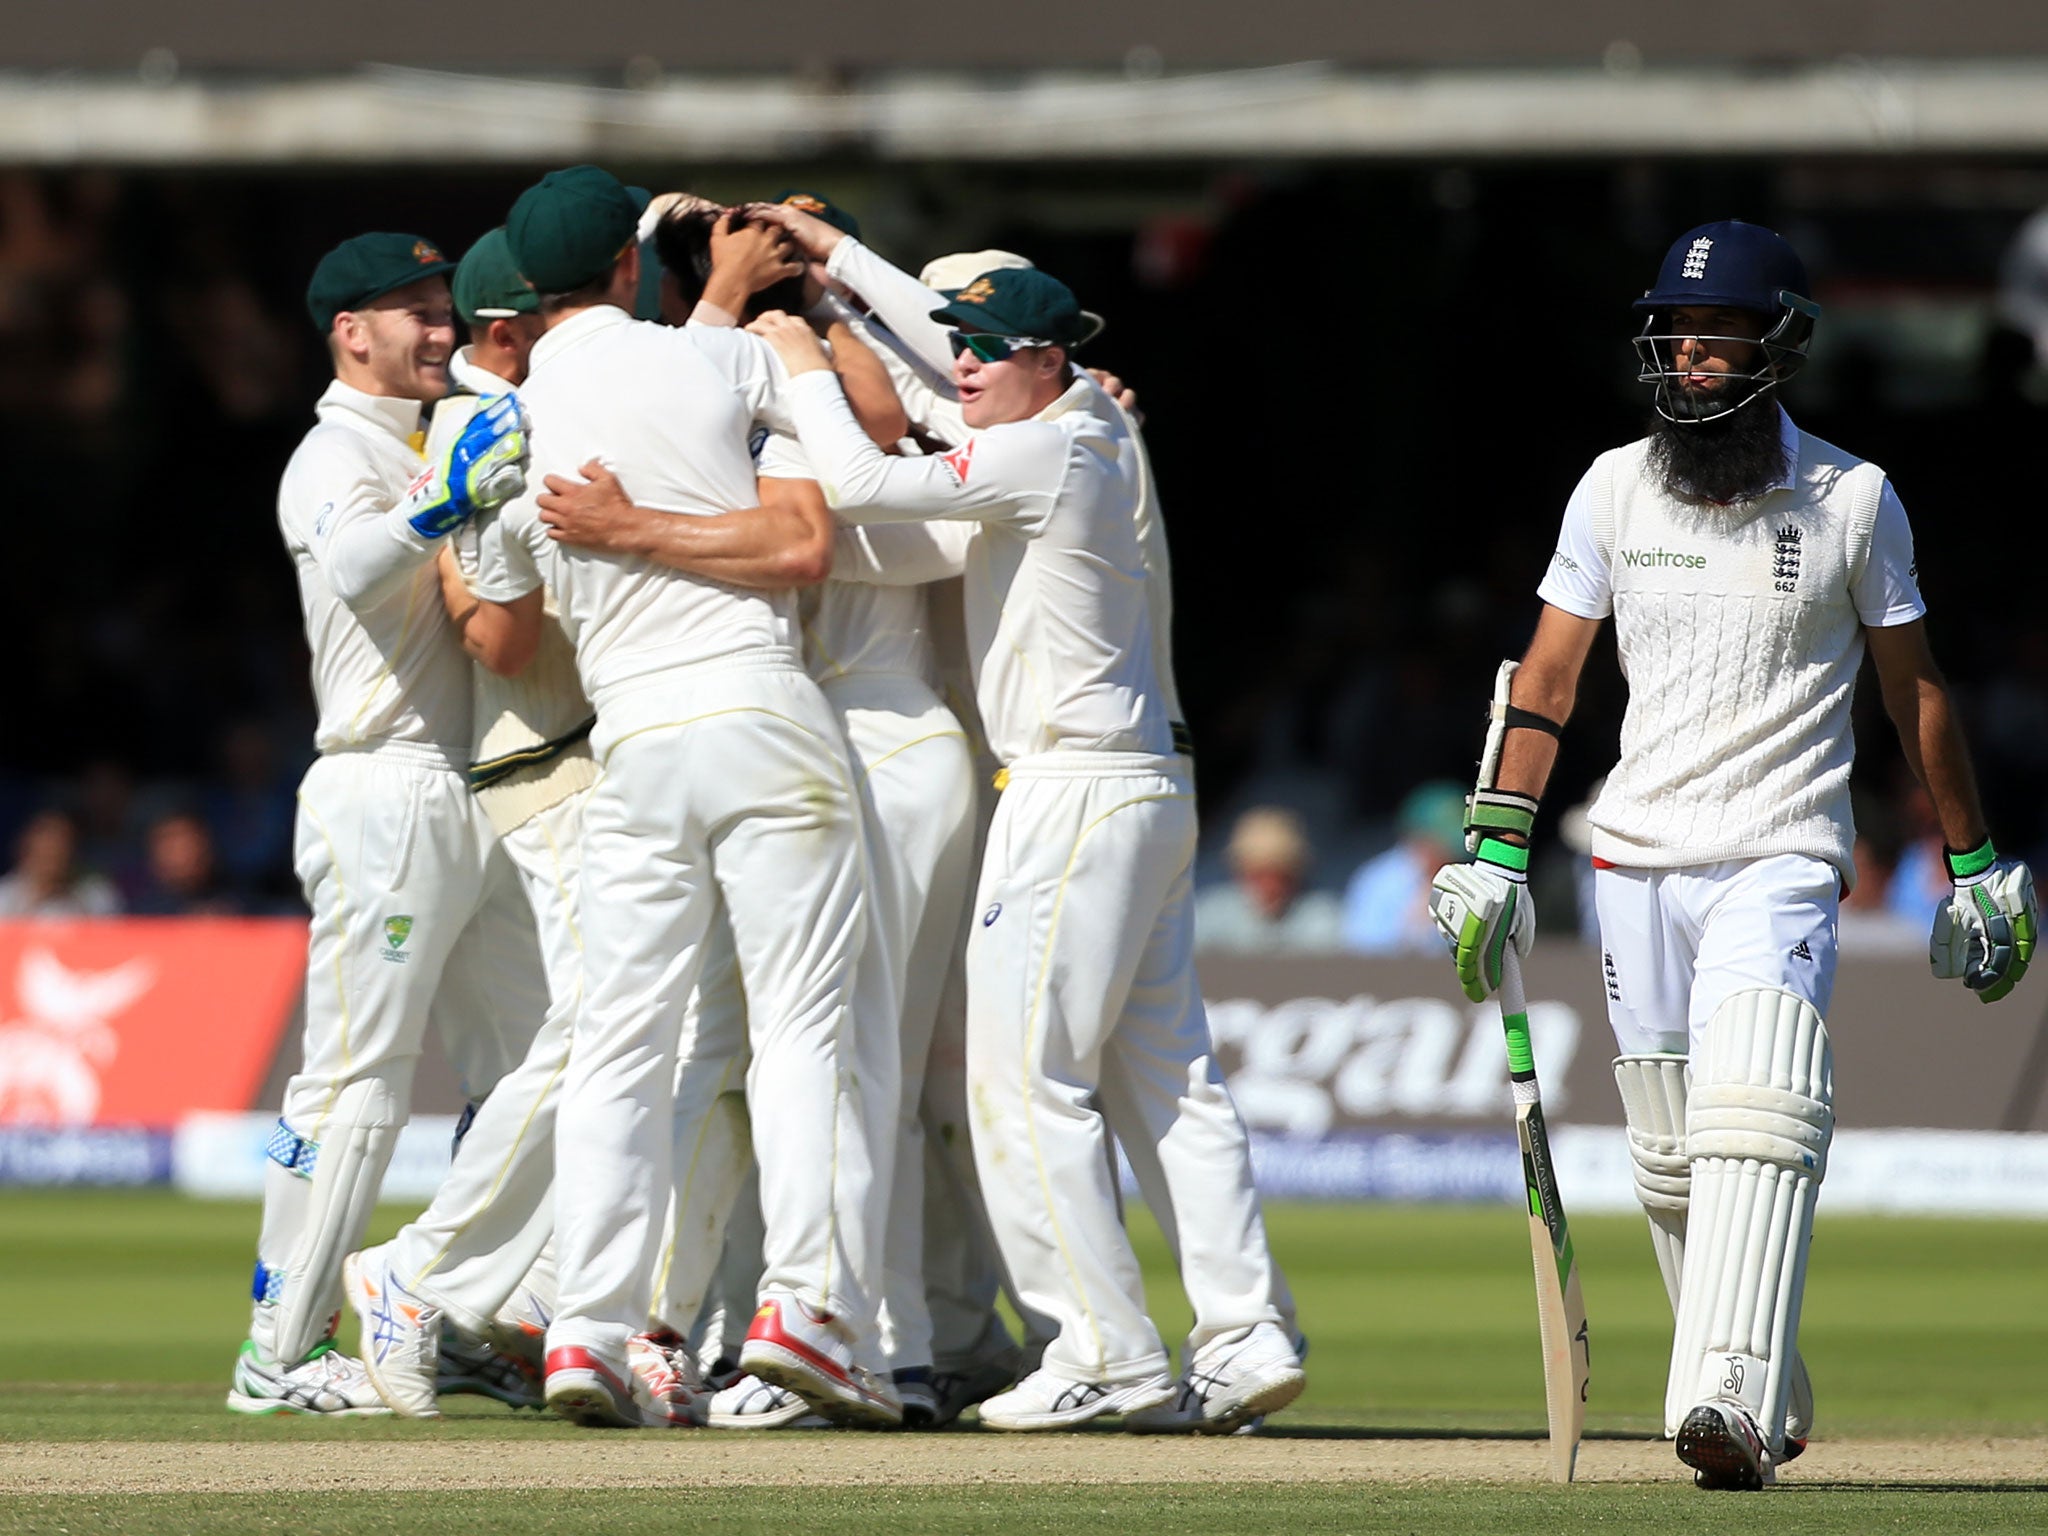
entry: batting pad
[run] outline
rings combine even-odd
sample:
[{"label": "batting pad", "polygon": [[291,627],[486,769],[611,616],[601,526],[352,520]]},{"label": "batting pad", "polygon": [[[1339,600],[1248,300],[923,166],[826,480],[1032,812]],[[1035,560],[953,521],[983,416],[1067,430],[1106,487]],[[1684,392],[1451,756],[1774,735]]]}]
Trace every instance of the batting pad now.
[{"label": "batting pad", "polygon": [[302,1230],[287,1267],[276,1320],[276,1359],[287,1365],[298,1363],[325,1337],[341,1299],[340,1268],[344,1256],[360,1247],[405,1115],[391,1084],[375,1076],[350,1082],[338,1092],[326,1118]]},{"label": "batting pad", "polygon": [[1679,1310],[1692,1170],[1686,1144],[1687,1057],[1670,1053],[1618,1056],[1613,1070],[1624,1109],[1637,1198],[1649,1221],[1652,1243],[1674,1315]]},{"label": "batting pad", "polygon": [[1822,1019],[1809,1003],[1780,990],[1760,989],[1733,994],[1709,1021],[1694,1072],[1686,1120],[1692,1174],[1690,1226],[1667,1397],[1667,1434],[1674,1435],[1689,1409],[1710,1398],[1739,1402],[1757,1423],[1774,1451],[1781,1453],[1817,1189],[1824,1178],[1833,1125],[1831,1047]]}]

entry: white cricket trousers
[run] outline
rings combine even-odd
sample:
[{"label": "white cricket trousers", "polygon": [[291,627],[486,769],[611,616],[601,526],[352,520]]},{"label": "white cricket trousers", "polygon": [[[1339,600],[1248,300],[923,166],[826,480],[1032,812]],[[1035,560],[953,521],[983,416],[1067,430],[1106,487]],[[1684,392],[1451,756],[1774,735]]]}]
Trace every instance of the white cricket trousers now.
[{"label": "white cricket trousers", "polygon": [[858,1092],[850,999],[865,926],[860,817],[836,719],[793,655],[764,655],[680,669],[601,699],[593,745],[602,773],[588,793],[579,913],[584,937],[584,988],[557,1120],[556,1251],[562,1292],[548,1347],[576,1345],[616,1354],[647,1325],[674,1187],[678,1073],[686,1005],[703,960],[705,937],[723,901],[747,1003],[743,1026],[718,1011],[719,1039],[688,1042],[688,1054],[707,1073],[753,1049],[747,1080],[766,1231],[763,1284],[845,1318],[858,1334],[872,1323],[872,1300],[863,1289],[862,1217],[872,1197],[872,1156]]},{"label": "white cricket trousers", "polygon": [[[859,673],[835,677],[820,685],[842,729],[861,809],[868,871],[867,934],[854,992],[857,1047],[865,1124],[895,1127],[893,1146],[878,1142],[874,1157],[878,1190],[888,1190],[887,1212],[871,1213],[867,1250],[882,1256],[881,1268],[863,1277],[864,1287],[882,1299],[880,1349],[890,1367],[931,1364],[930,1325],[923,1294],[923,1139],[916,1109],[949,951],[956,942],[971,869],[971,765],[960,723],[921,679],[903,673]],[[730,1099],[737,1075],[706,1076],[688,1051],[678,1101],[691,1108],[692,1135],[676,1149],[678,1181],[674,1248],[658,1269],[656,1314],[689,1332],[717,1271],[719,1307],[743,1328],[735,1293],[747,1267],[749,1220],[735,1233],[740,1249],[725,1260],[704,1240],[726,1219],[750,1155]],[[714,1036],[731,1027],[719,1015],[744,1012],[741,988],[708,971],[700,976],[692,1015]],[[747,1279],[745,1315],[750,1315],[754,1285]],[[714,942],[711,963],[731,948]]]},{"label": "white cricket trousers", "polygon": [[500,843],[515,869],[537,926],[550,997],[548,1016],[520,1064],[504,1076],[480,1106],[431,1205],[393,1238],[389,1258],[401,1281],[471,1333],[482,1333],[519,1286],[553,1233],[554,1127],[581,981],[581,940],[576,914],[584,794],[582,790],[504,834]]},{"label": "white cricket trousers", "polygon": [[[297,1170],[275,1156],[268,1167],[259,1255],[265,1271],[282,1275],[300,1244],[334,1256],[333,1272],[305,1277],[321,1291],[310,1307],[323,1317],[340,1304],[339,1257],[357,1246],[395,1134],[374,1138],[368,1160],[351,1166],[362,1197],[313,1205],[303,1149],[348,1131],[330,1121],[345,1088],[375,1078],[388,1091],[396,1123],[408,1117],[413,1076],[430,1019],[473,1096],[489,1095],[499,1074],[522,1055],[547,1013],[547,980],[540,963],[533,919],[494,831],[476,805],[463,773],[433,749],[389,743],[372,751],[324,754],[310,767],[300,787],[294,861],[311,912],[302,1065],[286,1086],[281,1120],[299,1142]],[[258,1295],[258,1344],[270,1348],[266,1303],[283,1297]],[[323,1219],[343,1221],[347,1231],[313,1231]]]},{"label": "white cricket trousers", "polygon": [[1731,994],[1754,987],[1784,990],[1811,1004],[1824,1019],[1828,1014],[1837,963],[1840,875],[1831,863],[1806,855],[1788,854],[1674,869],[1595,868],[1595,898],[1610,1019],[1621,1054],[1690,1054],[1713,1015]]},{"label": "white cricket trousers", "polygon": [[1251,1170],[1247,1137],[1217,1067],[1192,959],[1191,867],[1197,834],[1193,787],[1183,759],[1081,750],[1037,755],[1014,761],[988,837],[968,955],[968,1072],[975,1158],[997,1244],[1021,1298],[1060,1326],[1043,1364],[1071,1380],[1110,1381],[1167,1369],[1167,1354],[1145,1309],[1139,1265],[1120,1221],[1109,1136],[1130,1147],[1147,1202],[1171,1212],[1181,1249],[1182,1282],[1195,1313],[1194,1346],[1223,1331],[1278,1320],[1275,1277]]}]

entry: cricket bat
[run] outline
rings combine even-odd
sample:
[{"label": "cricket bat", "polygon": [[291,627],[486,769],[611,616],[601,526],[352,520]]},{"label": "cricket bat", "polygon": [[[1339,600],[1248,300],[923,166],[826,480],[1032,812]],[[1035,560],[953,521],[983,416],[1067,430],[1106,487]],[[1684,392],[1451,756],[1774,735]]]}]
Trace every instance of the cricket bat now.
[{"label": "cricket bat", "polygon": [[1533,1058],[1519,956],[1511,942],[1506,948],[1499,997],[1507,1045],[1518,1138],[1526,1186],[1544,1373],[1550,1451],[1549,1468],[1552,1481],[1567,1482],[1573,1478],[1590,1378],[1588,1324],[1574,1251],[1556,1181]]}]

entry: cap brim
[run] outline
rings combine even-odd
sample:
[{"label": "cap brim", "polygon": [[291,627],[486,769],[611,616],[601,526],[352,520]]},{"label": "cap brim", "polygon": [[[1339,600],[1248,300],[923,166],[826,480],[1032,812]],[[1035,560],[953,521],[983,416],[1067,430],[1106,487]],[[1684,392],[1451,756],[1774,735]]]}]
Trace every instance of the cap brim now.
[{"label": "cap brim", "polygon": [[1085,327],[1084,333],[1068,345],[1075,346],[1083,345],[1099,336],[1107,324],[1101,315],[1094,312],[1082,310],[1080,314]]},{"label": "cap brim", "polygon": [[929,318],[955,329],[974,333],[1045,340],[1071,350],[1094,338],[1103,328],[1104,322],[1101,316],[1085,311],[1081,312],[1084,330],[1078,337],[1065,341],[1038,337],[1032,333],[1017,330],[996,321],[979,305],[954,307],[949,305],[930,312]]},{"label": "cap brim", "polygon": [[635,207],[636,214],[644,213],[653,199],[653,194],[647,189],[635,186],[626,186],[624,190]]},{"label": "cap brim", "polygon": [[1714,307],[1733,308],[1756,313],[1769,313],[1757,309],[1750,295],[1733,295],[1722,293],[1689,291],[1683,295],[1647,294],[1633,302],[1632,308],[1637,312],[1646,313],[1683,307]]}]

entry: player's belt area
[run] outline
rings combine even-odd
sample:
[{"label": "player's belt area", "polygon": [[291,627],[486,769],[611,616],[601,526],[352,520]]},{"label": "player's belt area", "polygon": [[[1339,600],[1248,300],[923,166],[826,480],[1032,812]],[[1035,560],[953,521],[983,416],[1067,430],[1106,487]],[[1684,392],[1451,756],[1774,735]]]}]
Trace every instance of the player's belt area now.
[{"label": "player's belt area", "polygon": [[519,770],[547,763],[590,736],[596,722],[594,715],[577,727],[557,738],[474,764],[467,769],[468,786],[474,791],[484,789],[503,781]]}]

